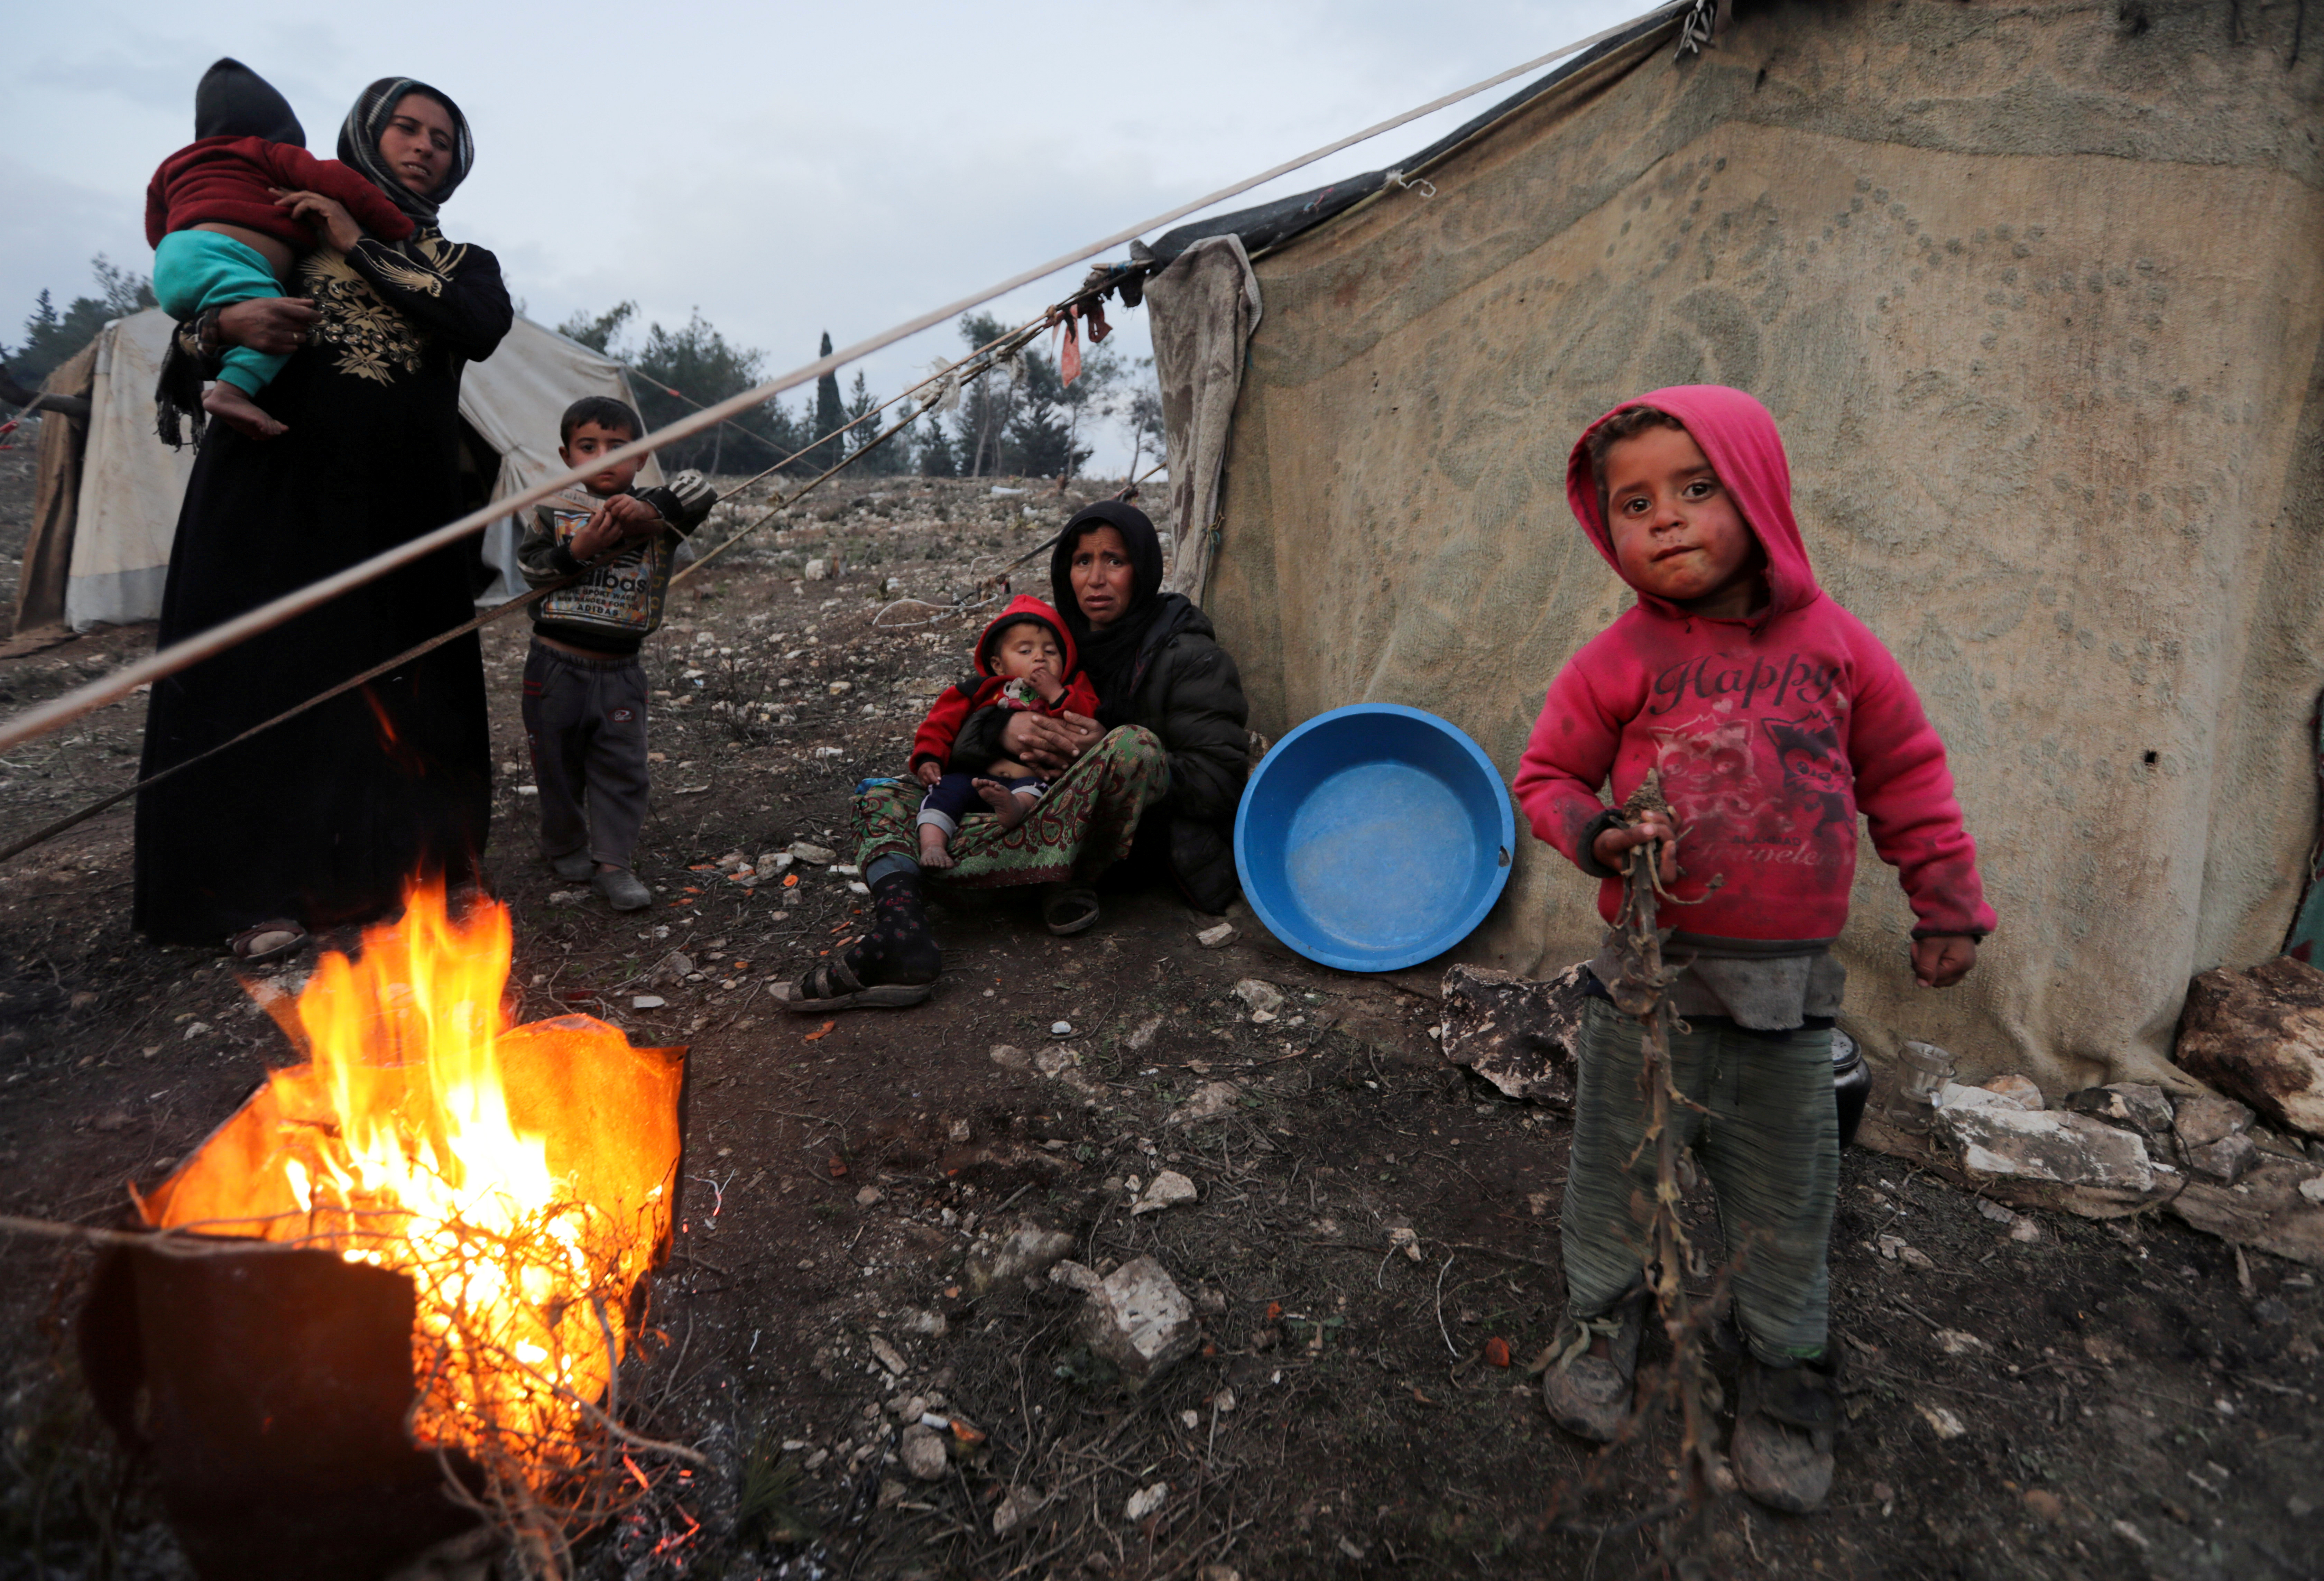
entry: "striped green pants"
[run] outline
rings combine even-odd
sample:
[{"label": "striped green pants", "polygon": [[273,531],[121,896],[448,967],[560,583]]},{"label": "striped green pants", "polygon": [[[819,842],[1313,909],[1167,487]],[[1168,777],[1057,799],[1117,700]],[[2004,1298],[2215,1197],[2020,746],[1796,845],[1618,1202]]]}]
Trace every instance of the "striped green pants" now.
[{"label": "striped green pants", "polygon": [[[1681,1146],[1692,1147],[1713,1187],[1729,1258],[1736,1260],[1731,1284],[1742,1328],[1762,1360],[1776,1364],[1819,1356],[1826,1347],[1829,1306],[1827,1248],[1837,1194],[1838,1144],[1830,1031],[1754,1032],[1724,1021],[1709,1021],[1670,1038],[1674,1086],[1701,1109],[1674,1103],[1672,1117]],[[1645,1217],[1655,1190],[1655,1150],[1640,1147],[1648,1113],[1639,1089],[1643,1028],[1601,998],[1586,1005],[1580,1051],[1574,1127],[1561,1219],[1563,1261],[1571,1314],[1584,1319],[1604,1313],[1641,1283]]]}]

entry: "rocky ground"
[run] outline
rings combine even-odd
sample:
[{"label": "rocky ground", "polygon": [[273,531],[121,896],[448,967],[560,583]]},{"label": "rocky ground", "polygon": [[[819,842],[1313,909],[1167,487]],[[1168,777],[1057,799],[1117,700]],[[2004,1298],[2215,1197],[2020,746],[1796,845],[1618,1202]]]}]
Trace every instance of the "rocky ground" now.
[{"label": "rocky ground", "polygon": [[[846,850],[847,795],[859,777],[896,772],[926,700],[956,674],[1001,569],[1050,534],[1079,496],[902,480],[842,484],[684,584],[650,650],[659,786],[641,868],[659,896],[650,914],[618,917],[556,880],[535,858],[518,708],[521,622],[488,630],[499,789],[489,878],[516,915],[516,985],[529,1016],[588,1009],[647,1043],[692,1046],[686,1218],[627,1391],[647,1431],[703,1448],[716,1475],[659,1483],[651,1502],[583,1549],[589,1576],[1621,1576],[1661,1573],[1647,1532],[1621,1525],[1668,1488],[1668,1430],[1602,1455],[1550,1428],[1528,1372],[1559,1310],[1555,1218],[1569,1123],[1444,1063],[1432,1033],[1444,1017],[1424,974],[1390,982],[1319,969],[1281,950],[1244,914],[1217,949],[1197,938],[1215,924],[1162,894],[1111,895],[1096,931],[1056,942],[1009,898],[939,908],[948,971],[918,1009],[801,1019],[775,1002],[775,985],[848,937],[864,905]],[[1670,1540],[1700,1576],[2301,1577],[2324,1571],[2318,1360],[2324,1313],[2314,1274],[2150,1214],[2104,1223],[2037,1213],[2019,1222],[1926,1169],[1851,1150],[1833,1246],[1836,1321],[1848,1363],[1848,1418],[1831,1509],[1790,1520],[1728,1498]],[[286,1049],[215,951],[147,948],[127,931],[129,821],[124,807],[0,869],[0,1213],[97,1226],[122,1219],[127,1183],[159,1180]],[[114,1448],[77,1381],[71,1337],[89,1256],[77,1245],[14,1237],[0,1295],[0,1576],[171,1577],[189,1573],[154,1512],[145,1473]],[[0,763],[0,841],[129,780],[141,715],[113,707]],[[1149,1257],[1186,1297],[1192,1351],[1136,1393],[1084,1328],[1084,1282]],[[123,630],[0,662],[0,705],[20,708],[145,650],[151,633]],[[975,1446],[921,1426],[923,1417],[973,1423]],[[1192,1195],[1135,1213],[1173,1175]],[[24,507],[1,493],[0,535]]]}]

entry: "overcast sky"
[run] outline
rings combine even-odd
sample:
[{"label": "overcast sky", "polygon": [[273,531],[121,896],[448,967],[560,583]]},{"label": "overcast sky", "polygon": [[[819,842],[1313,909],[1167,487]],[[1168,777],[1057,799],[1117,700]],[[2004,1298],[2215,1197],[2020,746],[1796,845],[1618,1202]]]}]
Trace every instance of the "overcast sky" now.
[{"label": "overcast sky", "polygon": [[[98,2],[17,7],[4,26],[11,85],[0,123],[0,341],[12,342],[41,288],[65,300],[88,290],[93,253],[147,271],[142,194],[156,163],[191,137],[192,90],[210,60],[233,54],[275,83],[298,109],[313,151],[328,155],[347,106],[372,78],[400,73],[431,82],[458,101],[474,124],[478,162],[443,215],[447,234],[493,249],[527,313],[545,324],[634,298],[644,317],[679,325],[694,308],[779,372],[810,359],[825,328],[843,345],[1143,218],[1648,9],[1645,0],[1439,0],[1425,8],[1384,3],[881,5],[600,4],[319,7],[285,3],[121,5]],[[1337,155],[1231,205],[1240,207],[1394,162],[1510,91],[1512,85]],[[870,360],[872,387],[889,395],[958,340],[935,330]],[[994,310],[1020,320],[1064,292],[1079,271],[1006,298]],[[1119,470],[1127,446],[1108,437],[1092,470]],[[1147,353],[1142,312],[1122,324],[1125,350]]]}]

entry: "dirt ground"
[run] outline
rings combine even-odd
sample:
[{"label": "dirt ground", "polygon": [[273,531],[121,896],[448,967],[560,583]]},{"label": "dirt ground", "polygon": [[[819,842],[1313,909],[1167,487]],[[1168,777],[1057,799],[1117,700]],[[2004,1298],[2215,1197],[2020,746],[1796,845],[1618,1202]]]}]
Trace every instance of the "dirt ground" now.
[{"label": "dirt ground", "polygon": [[[687,1218],[626,1392],[652,1433],[700,1447],[719,1467],[584,1546],[587,1576],[1139,1577],[1424,1576],[2302,1577],[2324,1574],[2324,1470],[2316,1410],[2324,1310],[2313,1274],[2150,1216],[2107,1224],[2037,1214],[2038,1236],[2015,1240],[1968,1194],[1875,1153],[1849,1153],[1831,1261],[1849,1406],[1830,1510],[1791,1520],[1729,1498],[1676,1539],[1677,1572],[1620,1521],[1669,1488],[1667,1432],[1602,1455],[1550,1428],[1526,1372],[1558,1313],[1556,1213],[1569,1124],[1443,1063],[1426,972],[1384,981],[1320,969],[1282,951],[1243,913],[1226,948],[1200,947],[1201,917],[1164,894],[1112,895],[1091,934],[1056,942],[1010,899],[938,908],[948,970],[927,1006],[820,1020],[785,1014],[772,987],[848,936],[864,903],[846,870],[802,860],[798,884],[735,882],[717,864],[808,841],[847,850],[847,796],[859,777],[896,772],[926,700],[956,674],[982,613],[942,612],[1060,523],[1072,498],[894,480],[840,485],[774,537],[688,582],[646,657],[656,687],[657,805],[641,859],[657,908],[624,918],[568,894],[536,858],[517,705],[522,623],[491,627],[486,646],[501,782],[488,869],[516,917],[516,978],[529,1016],[588,1008],[646,1043],[692,1045]],[[215,951],[147,947],[127,931],[130,816],[124,806],[0,869],[0,1213],[93,1225],[119,1221],[128,1183],[156,1181],[287,1052]],[[0,1240],[0,1576],[164,1577],[191,1573],[76,1382],[71,1331],[89,1256],[70,1245]],[[1157,1257],[1195,1301],[1205,1344],[1139,1394],[1125,1393],[1075,1337],[1080,1294],[1042,1278],[973,1290],[971,1258],[1022,1219],[1069,1233],[1087,1266]],[[0,841],[130,779],[142,714],[134,701],[0,763]],[[147,649],[151,631],[119,630],[0,662],[0,706],[14,711]],[[926,1482],[895,1458],[912,1402],[970,1418],[990,1441]],[[1194,1181],[1197,1200],[1131,1218],[1132,1184],[1167,1168]],[[1286,996],[1263,1024],[1231,990],[1255,978]],[[0,492],[0,534],[20,536],[23,501]],[[1047,1500],[1002,1536],[995,1513]],[[1874,1249],[1900,1236],[1928,1265]]]}]

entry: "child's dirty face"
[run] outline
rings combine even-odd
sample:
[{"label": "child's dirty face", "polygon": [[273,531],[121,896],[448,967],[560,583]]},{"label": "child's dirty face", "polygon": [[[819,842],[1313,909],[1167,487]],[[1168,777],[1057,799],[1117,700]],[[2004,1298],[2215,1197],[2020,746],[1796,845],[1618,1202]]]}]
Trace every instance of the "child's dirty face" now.
[{"label": "child's dirty face", "polygon": [[1742,594],[1744,614],[1765,560],[1759,544],[1694,438],[1682,429],[1655,427],[1619,442],[1608,450],[1604,467],[1609,525],[1621,575],[1637,589],[1682,605],[1695,606],[1706,601],[1735,602],[1721,595]]},{"label": "child's dirty face", "polygon": [[[622,427],[607,428],[594,421],[585,421],[576,426],[567,443],[560,448],[559,456],[569,468],[589,470],[599,459],[632,442],[636,437]],[[584,483],[591,493],[608,496],[627,492],[645,463],[641,455],[590,472]]]},{"label": "child's dirty face", "polygon": [[991,661],[994,675],[1010,679],[1028,678],[1038,670],[1045,669],[1055,677],[1061,668],[1062,653],[1055,635],[1045,627],[1033,622],[1022,622],[1004,630],[994,642]]}]

